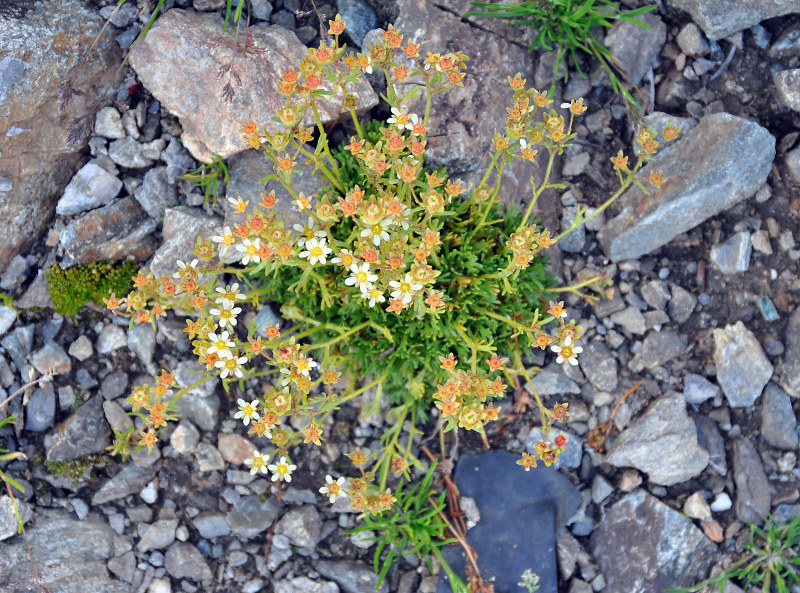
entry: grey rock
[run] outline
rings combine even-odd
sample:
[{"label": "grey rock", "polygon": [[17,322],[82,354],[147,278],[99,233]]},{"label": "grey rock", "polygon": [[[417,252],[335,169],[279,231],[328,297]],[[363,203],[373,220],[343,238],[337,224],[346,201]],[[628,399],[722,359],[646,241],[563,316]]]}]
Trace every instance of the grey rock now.
[{"label": "grey rock", "polygon": [[158,167],[148,170],[144,177],[143,184],[134,191],[134,195],[136,199],[145,211],[153,218],[160,218],[164,213],[166,209],[176,205],[177,199],[177,193],[175,185],[169,183],[167,172],[167,167]]},{"label": "grey rock", "polygon": [[56,399],[54,388],[52,382],[48,382],[32,392],[25,410],[25,429],[34,432],[41,432],[46,430],[52,426],[55,417]]},{"label": "grey rock", "polygon": [[175,541],[175,533],[178,523],[177,519],[163,519],[155,522],[147,527],[137,546],[137,550],[143,553],[152,550],[164,549]]},{"label": "grey rock", "polygon": [[723,243],[713,246],[710,251],[709,258],[712,264],[721,272],[725,274],[732,274],[744,272],[748,269],[752,250],[752,246],[750,240],[750,234],[747,230],[735,234]]},{"label": "grey rock", "polygon": [[724,440],[715,422],[706,416],[700,415],[695,415],[694,420],[697,430],[697,439],[700,446],[708,452],[709,460],[709,466],[722,476],[727,475],[727,461]]},{"label": "grey rock", "polygon": [[[541,396],[559,395],[568,394],[576,394],[580,393],[580,386],[566,375],[562,366],[556,363],[552,363],[545,367],[536,375],[532,378],[531,382],[537,393]],[[528,391],[532,387],[528,384]]]},{"label": "grey rock", "polygon": [[592,482],[591,491],[592,501],[596,504],[600,504],[610,496],[614,491],[614,487],[602,476],[597,474]]},{"label": "grey rock", "polygon": [[272,3],[268,0],[251,0],[251,8],[253,17],[259,20],[268,21],[273,10]]},{"label": "grey rock", "polygon": [[720,388],[709,381],[703,376],[695,374],[688,374],[684,379],[684,389],[683,394],[686,402],[695,405],[701,404],[707,400],[716,397],[720,392]]},{"label": "grey rock", "polygon": [[225,462],[219,451],[213,446],[207,443],[200,442],[197,446],[195,456],[199,471],[208,471],[225,470]]},{"label": "grey rock", "polygon": [[123,4],[118,8],[114,5],[105,7],[99,11],[103,18],[108,18],[113,26],[120,28],[124,28],[130,26],[139,16],[139,12],[135,6],[128,4]]},{"label": "grey rock", "polygon": [[202,513],[192,519],[193,524],[203,538],[210,539],[230,535],[231,528],[227,521],[224,513],[211,511]]},{"label": "grey rock", "polygon": [[569,158],[564,165],[562,172],[563,175],[567,177],[575,177],[583,174],[587,167],[590,163],[591,157],[588,152],[582,152]]},{"label": "grey rock", "polygon": [[346,560],[322,560],[317,563],[316,569],[323,576],[336,582],[344,593],[376,593],[388,593],[389,589],[385,581],[376,589],[377,576],[371,567],[362,562]]},{"label": "grey rock", "polygon": [[15,289],[23,283],[29,272],[30,266],[25,258],[20,255],[16,255],[11,261],[6,270],[0,277],[0,289],[7,290],[11,290]]},{"label": "grey rock", "polygon": [[158,368],[153,364],[153,359],[156,343],[156,335],[151,325],[143,323],[144,324],[135,324],[129,329],[127,337],[127,344],[129,349],[138,357],[149,373],[156,374]]},{"label": "grey rock", "polygon": [[637,19],[649,25],[649,29],[623,21],[618,21],[607,34],[604,43],[616,59],[621,68],[626,72],[634,84],[638,85],[660,52],[666,40],[666,24],[654,13],[650,12],[643,15]]},{"label": "grey rock", "polygon": [[283,515],[276,526],[276,533],[285,535],[292,544],[304,547],[315,547],[321,538],[322,532],[322,520],[315,506],[309,505],[304,505],[290,510],[284,515]]},{"label": "grey rock", "polygon": [[139,467],[134,464],[129,464],[113,477],[107,480],[99,490],[92,496],[92,504],[95,505],[103,504],[110,501],[120,499],[132,494],[140,492],[153,478],[156,474],[160,466],[159,464],[146,468]]},{"label": "grey rock", "polygon": [[27,358],[31,351],[33,343],[34,331],[34,325],[30,325],[22,327],[18,327],[12,332],[7,334],[0,343],[13,361],[20,373],[24,373],[27,365]]},{"label": "grey rock", "polygon": [[7,332],[17,319],[17,313],[12,307],[5,305],[0,305],[0,337]]},{"label": "grey rock", "polygon": [[788,58],[800,55],[800,27],[796,26],[792,27],[790,25],[772,45],[768,51],[768,55],[773,58]]},{"label": "grey rock", "polygon": [[691,57],[698,56],[704,56],[711,52],[711,47],[709,43],[698,26],[692,22],[688,22],[681,30],[676,39],[676,41],[682,52]]},{"label": "grey rock", "polygon": [[132,583],[133,581],[136,570],[136,557],[132,551],[128,551],[120,556],[113,558],[108,562],[107,566],[110,572],[126,583]]},{"label": "grey rock", "polygon": [[[114,87],[115,72],[121,61],[121,52],[110,36],[98,37],[104,23],[96,9],[79,0],[45,0],[36,4],[35,10],[4,10],[0,18],[0,115],[2,122],[0,190],[0,271],[4,270],[15,255],[26,252],[51,226],[58,198],[79,165],[88,136],[73,137],[74,144],[68,143],[68,136],[76,129],[66,124],[76,118],[91,117],[91,103]],[[68,105],[59,110],[61,84],[70,77],[74,88],[83,93],[73,94]],[[95,60],[83,63],[84,53],[76,50],[80,46],[88,49],[96,39]],[[16,2],[28,8],[33,4]],[[91,118],[86,130],[91,133]],[[9,3],[4,1],[0,3],[5,8]]]},{"label": "grey rock", "polygon": [[380,24],[377,16],[369,3],[364,0],[337,0],[337,6],[342,16],[342,20],[347,24],[346,32],[356,45],[360,47],[364,47],[364,38],[369,31],[379,28]]},{"label": "grey rock", "polygon": [[56,212],[61,215],[71,215],[94,209],[107,204],[118,194],[123,184],[117,177],[108,173],[101,167],[92,163],[86,163],[75,175],[65,189],[56,207]]},{"label": "grey rock", "polygon": [[152,254],[156,246],[155,238],[150,234],[158,227],[158,222],[150,218],[132,196],[112,201],[107,205],[89,212],[77,219],[70,222],[60,235],[60,246],[64,254],[61,264],[66,267],[76,264],[109,259],[123,259],[130,258],[136,262],[144,260]]},{"label": "grey rock", "polygon": [[634,357],[629,364],[629,368],[635,372],[639,372],[643,369],[650,369],[663,364],[681,355],[687,345],[687,340],[686,336],[671,330],[659,331],[652,331],[646,336],[643,342],[641,352]]},{"label": "grey rock", "polygon": [[617,367],[617,362],[612,352],[603,342],[595,340],[586,344],[583,351],[578,358],[580,367],[592,385],[599,391],[612,391],[618,386]]},{"label": "grey rock", "polygon": [[82,362],[93,356],[94,350],[91,341],[85,334],[82,334],[70,344],[68,351],[69,355]]},{"label": "grey rock", "polygon": [[[792,397],[800,397],[800,349],[796,348],[788,348],[785,352],[779,382],[780,386]],[[800,344],[800,307],[796,307],[788,320],[785,331],[785,338],[784,342],[787,344]]]},{"label": "grey rock", "polygon": [[128,168],[137,169],[149,167],[153,161],[144,156],[142,144],[141,144],[131,137],[125,137],[111,142],[108,148],[108,156],[119,166]]},{"label": "grey rock", "polygon": [[764,20],[798,11],[797,3],[792,0],[740,0],[735,3],[731,3],[726,0],[671,0],[671,6],[686,11],[691,15],[693,21],[699,25],[711,40],[718,40],[748,28],[759,23]]},{"label": "grey rock", "polygon": [[773,74],[773,80],[778,98],[785,106],[794,111],[800,111],[800,69],[793,69],[791,70],[784,70]]},{"label": "grey rock", "polygon": [[[765,182],[775,154],[775,139],[767,130],[752,122],[724,113],[717,113],[703,118],[699,124],[678,141],[665,148],[643,169],[642,174],[647,177],[650,172],[662,170],[666,181],[658,190],[651,191],[649,197],[638,188],[627,190],[619,199],[620,213],[608,222],[598,237],[607,255],[614,261],[637,258],[667,243],[679,234],[754,194]],[[750,154],[754,156],[744,162],[735,157],[740,154]],[[688,173],[685,166],[688,159],[696,165]]]},{"label": "grey rock", "polygon": [[692,585],[705,577],[709,568],[717,555],[716,548],[691,521],[643,490],[639,490],[624,497],[607,511],[591,537],[590,550],[607,584],[603,590],[607,593],[628,593],[635,590],[644,593],[661,593],[665,586],[674,587],[683,587]]},{"label": "grey rock", "polygon": [[42,348],[31,355],[31,362],[34,367],[39,373],[44,374],[51,372],[58,374],[68,374],[71,370],[71,363],[70,358],[60,345],[53,340],[49,340]]},{"label": "grey rock", "polygon": [[[788,172],[795,182],[800,182],[800,148],[795,148],[787,153],[784,160]],[[782,243],[781,246],[782,250],[786,251],[787,250]],[[794,246],[794,240],[791,241],[791,246]]]},{"label": "grey rock", "polygon": [[186,419],[182,419],[170,436],[170,444],[179,454],[190,454],[195,451],[200,438],[199,433],[192,423]]},{"label": "grey rock", "polygon": [[[560,455],[557,461],[550,466],[556,469],[560,468],[575,469],[580,467],[583,450],[583,439],[577,435],[564,431],[565,435],[568,440],[565,449]],[[533,452],[535,444],[545,437],[540,428],[533,428],[529,433],[525,441],[525,447],[528,452]],[[550,434],[554,436],[558,432]]]},{"label": "grey rock", "polygon": [[148,142],[143,143],[142,148],[142,154],[147,158],[155,161],[159,159],[166,146],[166,140],[163,138],[158,138]]},{"label": "grey rock", "polygon": [[53,441],[47,446],[47,461],[64,461],[79,458],[89,454],[103,452],[110,443],[110,429],[104,417],[102,409],[102,397],[96,395],[86,402],[53,432]]},{"label": "grey rock", "polygon": [[150,263],[150,269],[157,278],[166,275],[170,276],[179,270],[176,261],[189,259],[199,236],[208,239],[220,231],[222,222],[218,217],[205,214],[202,210],[182,206],[174,208],[169,208],[164,211],[164,215],[162,231],[163,242],[154,255]]},{"label": "grey rock", "polygon": [[793,505],[780,505],[774,510],[773,515],[777,522],[782,525],[786,525],[790,523],[800,515],[800,505],[797,504]]},{"label": "grey rock", "polygon": [[667,394],[656,400],[631,426],[621,433],[608,451],[606,461],[616,467],[633,467],[647,473],[651,482],[666,486],[685,481],[699,474],[708,464],[708,453],[698,446],[696,426],[686,412],[686,407],[682,397],[676,394]]},{"label": "grey rock", "polygon": [[774,448],[789,450],[796,450],[798,446],[797,421],[790,398],[782,389],[773,383],[769,383],[765,388],[762,403],[762,412],[761,433],[763,438]]},{"label": "grey rock", "polygon": [[646,330],[646,322],[641,310],[636,307],[631,306],[621,311],[617,312],[611,315],[611,321],[617,325],[622,327],[625,331],[631,334],[638,335],[644,334]]},{"label": "grey rock", "polygon": [[[171,9],[158,19],[145,38],[134,43],[130,52],[130,64],[144,84],[172,114],[180,117],[183,128],[182,141],[193,156],[202,162],[212,162],[215,153],[225,159],[248,148],[240,132],[241,120],[255,120],[273,132],[279,126],[271,120],[276,105],[284,103],[276,84],[281,72],[289,68],[305,49],[293,33],[281,27],[252,26],[246,30],[261,51],[243,55],[235,52],[235,43],[210,43],[211,39],[222,37],[232,40],[237,33],[231,28],[223,35],[223,20],[217,15]],[[236,75],[244,82],[242,89],[232,82],[235,93],[226,110],[220,111],[204,98],[210,94],[219,97],[230,76],[217,77],[220,66],[235,62]],[[358,112],[366,110],[377,104],[377,96],[364,80],[348,88],[358,101]],[[324,100],[318,108],[323,123],[338,117],[339,109]],[[315,120],[309,112],[303,120],[307,126]],[[169,77],[162,76],[165,71],[171,72]]]},{"label": "grey rock", "polygon": [[255,331],[266,337],[268,327],[276,325],[281,326],[283,322],[282,317],[278,314],[275,311],[271,305],[264,303],[256,316],[255,323]]},{"label": "grey rock", "polygon": [[179,177],[195,167],[195,161],[183,145],[176,138],[172,138],[167,146],[161,154],[161,158],[167,165],[167,181],[172,184],[177,183]]},{"label": "grey rock", "polygon": [[[20,518],[24,524],[29,523],[33,516],[31,508],[27,503],[20,500],[15,496],[14,502],[9,495],[0,496],[0,541],[6,540],[17,534]],[[19,518],[16,513],[19,512]],[[16,510],[14,506],[16,503]]]},{"label": "grey rock", "polygon": [[[32,554],[41,572],[40,583],[52,591],[60,593],[129,593],[130,586],[108,575],[105,562],[114,554],[114,533],[104,519],[92,514],[80,521],[64,510],[45,509],[37,511],[35,523],[26,530]],[[3,561],[0,565],[0,583],[30,583],[31,565],[26,544],[21,535],[5,543],[3,550]]]},{"label": "grey rock", "polygon": [[114,432],[124,432],[134,426],[130,418],[119,403],[112,401],[105,401],[103,404],[103,409],[107,422]]},{"label": "grey rock", "polygon": [[105,325],[98,335],[96,343],[96,349],[99,354],[108,354],[127,345],[127,337],[125,331],[120,326],[110,323]]},{"label": "grey rock", "polygon": [[117,398],[124,394],[128,385],[128,377],[126,373],[120,370],[109,374],[101,381],[101,392],[106,400],[111,400]]},{"label": "grey rock", "polygon": [[666,282],[662,280],[653,280],[644,284],[641,290],[643,299],[653,308],[659,310],[664,310],[671,296]]},{"label": "grey rock", "polygon": [[[219,384],[219,379],[215,377],[210,377],[205,382],[190,390],[175,403],[180,416],[187,418],[201,429],[205,431],[213,430],[216,426],[218,421],[220,404],[219,396],[214,392]],[[188,387],[196,382],[202,376],[192,373],[200,368],[196,361],[186,361],[177,366],[174,374],[177,384],[183,387]]]},{"label": "grey rock", "polygon": [[83,520],[87,516],[89,511],[89,507],[86,502],[79,498],[72,498],[70,502],[75,512],[78,519]]},{"label": "grey rock", "polygon": [[[583,250],[585,243],[585,227],[581,225],[561,239],[559,243],[561,250],[568,253],[577,253]],[[578,214],[578,206],[565,206],[562,211],[561,226],[563,232],[571,226]]]},{"label": "grey rock", "polygon": [[234,536],[243,539],[250,539],[263,532],[270,527],[277,514],[278,508],[277,503],[272,496],[266,500],[262,500],[257,496],[244,496],[235,503],[233,509],[228,513],[226,518]]},{"label": "grey rock", "polygon": [[743,521],[761,524],[764,518],[770,511],[771,491],[761,460],[753,445],[746,438],[740,438],[734,442],[733,453],[733,463],[734,481],[736,488],[735,513],[738,518]]},{"label": "grey rock", "polygon": [[206,561],[200,551],[194,546],[188,543],[182,542],[175,542],[168,550],[165,556],[164,565],[168,573],[173,577],[177,579],[188,578],[198,581],[204,581],[213,577],[212,573]]},{"label": "grey rock", "polygon": [[306,593],[339,593],[340,589],[335,583],[328,581],[314,581],[304,576],[300,576],[290,579],[285,579],[273,582],[274,593],[295,593],[299,591]]},{"label": "grey rock", "polygon": [[124,138],[126,134],[122,123],[120,113],[113,107],[109,106],[101,109],[96,116],[94,131],[96,135],[112,140]]},{"label": "grey rock", "polygon": [[697,305],[698,300],[693,294],[677,285],[672,285],[671,298],[669,304],[669,313],[672,319],[679,323],[685,322],[691,315]]},{"label": "grey rock", "polygon": [[715,344],[714,361],[716,368],[717,381],[731,406],[740,407],[753,405],[772,375],[773,368],[755,337],[740,321],[723,329],[714,329],[713,334]]}]

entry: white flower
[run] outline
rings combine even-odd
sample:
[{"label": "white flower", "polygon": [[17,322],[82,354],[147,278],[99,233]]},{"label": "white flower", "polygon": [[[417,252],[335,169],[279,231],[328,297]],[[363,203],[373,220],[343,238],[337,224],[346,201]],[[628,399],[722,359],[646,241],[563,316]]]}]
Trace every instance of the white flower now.
[{"label": "white flower", "polygon": [[229,197],[228,200],[231,205],[236,213],[244,213],[249,203],[249,200],[247,201],[242,200],[241,196],[235,198]]},{"label": "white flower", "polygon": [[386,218],[375,224],[369,225],[361,231],[360,236],[367,238],[372,238],[372,242],[376,247],[380,245],[381,241],[388,241],[390,237],[386,229],[393,223],[392,218]]},{"label": "white flower", "polygon": [[260,418],[258,411],[257,412],[259,403],[256,399],[249,403],[240,398],[236,401],[239,407],[239,411],[234,416],[235,419],[242,419],[244,425],[247,426],[251,419],[256,420]]},{"label": "white flower", "polygon": [[376,288],[372,286],[370,286],[367,291],[361,292],[361,298],[368,300],[368,304],[370,308],[375,307],[376,302],[381,303],[385,302],[384,293]]},{"label": "white flower", "polygon": [[256,238],[253,242],[248,239],[244,239],[241,244],[236,246],[237,250],[242,253],[242,257],[241,261],[243,265],[247,265],[251,262],[258,263],[261,259],[258,253],[260,249],[260,240]]},{"label": "white flower", "polygon": [[221,235],[212,236],[211,239],[213,242],[221,244],[221,251],[224,252],[234,244],[235,240],[230,228],[231,227],[225,226]]},{"label": "white flower", "polygon": [[577,358],[577,354],[579,354],[583,351],[583,347],[572,346],[572,340],[571,336],[567,336],[564,340],[562,346],[554,345],[550,347],[552,351],[558,354],[556,361],[558,364],[562,364],[566,360],[569,364],[574,366],[578,364]]},{"label": "white flower", "polygon": [[387,123],[391,124],[395,124],[400,130],[404,129],[413,130],[413,124],[409,115],[402,112],[398,109],[392,106],[391,111],[393,115],[387,119]]},{"label": "white flower", "polygon": [[233,304],[225,301],[220,308],[211,309],[210,314],[216,317],[221,328],[228,324],[235,326],[237,322],[236,317],[242,310],[241,308],[237,307],[234,308]]},{"label": "white flower", "polygon": [[322,238],[326,236],[325,232],[321,230],[315,230],[314,226],[315,222],[312,217],[308,217],[308,222],[305,226],[298,224],[294,224],[293,227],[299,234],[297,243],[298,247],[303,247],[307,241],[315,237]]},{"label": "white flower", "polygon": [[245,465],[251,468],[250,471],[251,475],[256,475],[259,471],[263,473],[268,473],[268,469],[267,464],[269,459],[269,455],[265,456],[256,450],[252,456],[244,461]]},{"label": "white flower", "polygon": [[218,304],[223,304],[228,303],[232,306],[235,304],[236,300],[244,300],[247,298],[237,290],[240,288],[238,282],[231,285],[228,285],[224,288],[216,286],[215,291],[221,295],[216,298],[215,302]]},{"label": "white flower", "polygon": [[240,358],[230,357],[232,358],[221,359],[215,363],[215,367],[221,369],[220,378],[227,378],[230,374],[238,378],[243,378],[243,372],[240,366],[247,362],[247,357],[238,357]]},{"label": "white flower", "polygon": [[180,260],[177,260],[177,265],[180,271],[173,274],[173,278],[181,278],[182,276],[181,272],[189,269],[196,268],[198,261],[197,259],[193,259],[192,261],[187,264]]},{"label": "white flower", "polygon": [[337,498],[344,495],[345,477],[339,477],[335,482],[330,475],[326,475],[326,485],[320,488],[319,492],[329,498],[330,503],[334,503]]},{"label": "white flower", "polygon": [[298,468],[297,466],[289,463],[283,455],[277,464],[272,464],[268,466],[269,471],[273,473],[272,478],[273,482],[280,480],[291,482],[291,473]]},{"label": "white flower", "polygon": [[309,375],[310,370],[318,366],[318,364],[310,358],[300,357],[293,363],[298,373],[305,376]]},{"label": "white flower", "polygon": [[372,284],[378,280],[378,276],[375,274],[371,274],[369,270],[371,264],[364,262],[359,268],[359,265],[355,263],[351,265],[351,269],[352,275],[345,280],[345,284],[349,286],[357,286],[363,294],[368,291]]},{"label": "white flower", "polygon": [[229,340],[229,331],[224,331],[217,335],[216,333],[212,332],[208,334],[208,338],[212,345],[206,351],[207,354],[212,354],[216,352],[220,359],[233,357],[232,351],[230,349],[235,346],[235,342]]},{"label": "white flower", "polygon": [[571,107],[571,103],[567,102],[560,104],[560,108],[564,109],[568,109]]},{"label": "white flower", "polygon": [[332,258],[331,262],[335,264],[340,264],[346,268],[350,268],[350,267],[354,261],[354,255],[350,251],[346,249],[342,249],[336,257]]},{"label": "white flower", "polygon": [[299,253],[299,257],[304,259],[308,257],[310,265],[314,265],[318,263],[325,264],[327,256],[332,253],[332,249],[326,246],[326,239],[319,239],[315,237],[305,243],[306,250]]},{"label": "white flower", "polygon": [[391,293],[391,297],[395,299],[400,298],[404,306],[410,303],[415,293],[423,288],[422,284],[413,283],[411,275],[407,273],[402,281],[393,281],[389,282],[389,287],[396,289]]}]

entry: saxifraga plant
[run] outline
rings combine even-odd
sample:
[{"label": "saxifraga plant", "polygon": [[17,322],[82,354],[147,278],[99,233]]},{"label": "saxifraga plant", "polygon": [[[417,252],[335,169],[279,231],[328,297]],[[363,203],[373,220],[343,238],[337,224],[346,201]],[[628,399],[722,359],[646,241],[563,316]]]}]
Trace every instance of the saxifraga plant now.
[{"label": "saxifraga plant", "polygon": [[85,264],[80,264],[64,269],[57,263],[46,270],[48,289],[55,311],[63,315],[75,315],[90,301],[101,305],[110,293],[125,294],[131,287],[133,277],[139,269],[133,261],[117,262],[109,260]]}]

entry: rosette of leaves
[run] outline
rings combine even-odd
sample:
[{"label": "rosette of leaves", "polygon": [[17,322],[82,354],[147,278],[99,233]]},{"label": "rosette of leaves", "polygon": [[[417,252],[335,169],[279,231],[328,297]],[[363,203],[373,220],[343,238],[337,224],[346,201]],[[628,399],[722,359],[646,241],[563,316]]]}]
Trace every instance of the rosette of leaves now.
[{"label": "rosette of leaves", "polygon": [[[510,324],[484,314],[486,310],[529,327],[539,309],[544,307],[556,280],[546,271],[547,259],[538,254],[513,282],[513,292],[503,293],[503,284],[496,276],[507,267],[509,255],[503,251],[506,242],[523,220],[519,210],[510,208],[505,211],[495,203],[487,219],[493,222],[473,233],[468,198],[458,198],[447,207],[452,214],[442,218],[443,227],[439,230],[442,246],[436,268],[440,273],[434,287],[443,291],[447,308],[443,312],[418,317],[411,314],[397,315],[379,306],[368,308],[343,282],[350,272],[336,266],[327,266],[321,273],[334,297],[332,306],[324,307],[320,289],[312,281],[296,293],[293,289],[304,272],[299,268],[284,267],[265,278],[264,297],[282,303],[284,309],[299,310],[319,323],[340,328],[353,328],[370,321],[389,330],[394,341],[379,330],[369,327],[348,337],[337,349],[344,359],[344,368],[358,378],[376,377],[386,373],[383,388],[392,404],[399,405],[410,395],[420,400],[415,412],[423,419],[431,401],[423,396],[433,394],[436,385],[448,379],[439,358],[453,352],[459,360],[469,360],[472,352],[463,335],[476,342],[492,343],[499,355],[510,357],[515,348],[528,348],[532,342],[531,334],[521,336]],[[340,146],[332,152],[340,165],[340,180],[346,192],[358,184],[365,188],[365,179],[356,159]],[[354,223],[344,220],[333,228],[333,236],[342,241],[352,232]],[[335,339],[340,332],[322,330],[310,337],[316,344]],[[378,122],[372,121],[366,131],[367,140],[376,141],[380,136]]]}]

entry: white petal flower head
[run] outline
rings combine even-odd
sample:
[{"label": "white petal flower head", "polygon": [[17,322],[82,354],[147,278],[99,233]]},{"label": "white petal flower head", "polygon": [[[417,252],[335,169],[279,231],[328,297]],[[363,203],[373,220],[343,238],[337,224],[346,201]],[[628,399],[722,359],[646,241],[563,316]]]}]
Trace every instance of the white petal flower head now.
[{"label": "white petal flower head", "polygon": [[388,228],[393,222],[391,218],[386,218],[375,224],[369,225],[361,231],[360,236],[366,238],[371,238],[373,243],[376,247],[379,246],[382,241],[389,241],[390,236],[387,230]]},{"label": "white petal flower head", "polygon": [[335,264],[339,264],[346,268],[350,268],[355,260],[354,255],[350,251],[346,249],[342,249],[336,257],[332,258],[331,262]]},{"label": "white petal flower head", "polygon": [[236,213],[244,213],[249,203],[249,200],[245,201],[240,196],[236,198],[228,197],[228,201]]},{"label": "white petal flower head", "polygon": [[315,237],[305,243],[306,250],[299,253],[299,257],[302,259],[308,258],[310,265],[325,264],[327,260],[327,256],[332,253],[332,249],[326,246],[326,238],[319,239]]},{"label": "white petal flower head", "polygon": [[330,475],[326,475],[326,485],[320,488],[319,492],[328,497],[330,503],[334,503],[339,496],[344,496],[345,477],[340,477],[335,481]]},{"label": "white petal flower head", "polygon": [[179,271],[173,274],[173,278],[182,278],[182,272],[184,272],[188,269],[190,271],[194,268],[196,269],[198,263],[198,259],[194,259],[187,264],[181,260],[177,260],[177,266],[179,269]]},{"label": "white petal flower head", "polygon": [[252,476],[260,472],[265,474],[268,473],[268,465],[269,455],[266,456],[256,450],[250,458],[246,459],[244,462],[246,466],[250,467],[250,472]]},{"label": "white petal flower head", "polygon": [[258,410],[259,403],[256,399],[248,403],[248,402],[240,398],[237,402],[239,410],[234,416],[235,419],[242,419],[244,425],[247,426],[251,420],[257,420],[261,417],[257,410]]},{"label": "white petal flower head", "polygon": [[318,366],[318,363],[313,360],[314,359],[304,357],[300,357],[294,362],[294,366],[298,373],[302,374],[304,376],[309,376],[310,370]]},{"label": "white petal flower head", "polygon": [[247,265],[251,262],[258,263],[262,260],[259,255],[260,246],[260,240],[256,238],[253,242],[249,239],[244,239],[241,244],[236,246],[237,250],[242,253],[242,257],[241,261],[243,265]]},{"label": "white petal flower head", "polygon": [[239,307],[234,307],[230,302],[224,302],[220,308],[211,309],[210,311],[211,315],[218,318],[218,323],[220,327],[224,327],[227,325],[235,326],[237,322],[236,316],[243,310]]},{"label": "white petal flower head", "polygon": [[405,113],[394,107],[392,107],[391,110],[393,116],[387,119],[387,123],[393,124],[400,129],[404,129],[413,130],[413,124],[409,115]]},{"label": "white petal flower head", "polygon": [[372,284],[378,280],[378,275],[369,273],[370,264],[365,262],[360,265],[354,263],[351,266],[352,275],[345,280],[345,284],[349,286],[357,286],[360,290],[363,293],[368,291]]},{"label": "white petal flower head", "polygon": [[303,247],[307,241],[315,237],[322,238],[326,236],[325,231],[315,229],[315,222],[313,218],[309,216],[308,222],[305,226],[298,224],[294,224],[293,227],[299,234],[297,243],[298,247]]},{"label": "white petal flower head", "polygon": [[212,332],[208,334],[208,339],[211,343],[206,352],[208,354],[216,353],[220,359],[225,358],[232,358],[233,356],[231,349],[235,347],[235,342],[230,340],[228,331],[223,331],[218,334]]},{"label": "white petal flower head", "polygon": [[293,471],[297,469],[297,466],[289,463],[283,455],[278,463],[269,465],[268,468],[271,473],[272,471],[272,481],[275,482],[281,480],[287,482],[291,482],[291,475]]},{"label": "white petal flower head", "polygon": [[389,282],[389,286],[395,289],[390,296],[394,299],[400,299],[405,306],[410,303],[416,293],[424,287],[420,284],[413,282],[411,275],[407,273],[402,281],[393,281]]},{"label": "white petal flower head", "polygon": [[211,239],[213,242],[221,244],[220,245],[222,253],[226,251],[234,244],[235,240],[234,236],[231,231],[230,227],[225,226],[222,233],[220,235],[212,236]]},{"label": "white petal flower head", "polygon": [[376,303],[382,303],[386,300],[383,292],[373,286],[369,286],[367,291],[361,292],[361,298],[362,298],[368,301],[368,307],[373,308]]},{"label": "white petal flower head", "polygon": [[572,340],[571,336],[567,336],[564,340],[561,346],[555,345],[550,347],[552,351],[558,354],[556,361],[559,364],[563,364],[565,361],[574,366],[578,364],[577,355],[583,351],[583,347],[572,346]]},{"label": "white petal flower head", "polygon": [[226,285],[225,288],[220,287],[216,287],[214,291],[221,296],[216,297],[215,302],[218,304],[223,304],[227,302],[233,306],[237,300],[245,300],[247,297],[239,292],[239,283],[234,283],[231,285]]}]

